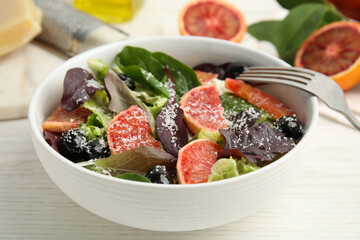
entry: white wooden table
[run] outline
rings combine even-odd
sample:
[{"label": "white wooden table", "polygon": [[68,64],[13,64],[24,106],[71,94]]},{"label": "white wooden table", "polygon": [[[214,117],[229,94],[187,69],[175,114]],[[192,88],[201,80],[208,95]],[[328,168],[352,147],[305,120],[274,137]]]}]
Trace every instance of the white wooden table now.
[{"label": "white wooden table", "polygon": [[[8,121],[0,121],[0,239],[87,239],[170,239],[174,240],[193,239],[257,239],[282,239],[301,240],[318,239],[335,240],[360,239],[360,132],[329,120],[321,115],[312,148],[304,161],[304,165],[299,174],[277,198],[256,213],[232,223],[211,229],[190,232],[170,233],[145,231],[116,224],[103,219],[80,207],[59,190],[44,171],[36,155],[30,139],[29,128],[27,118]],[[165,0],[151,1],[151,6],[162,14],[159,20],[163,27],[159,34],[176,35],[176,13],[185,1],[175,1],[168,5]],[[264,10],[257,10],[260,0],[254,1],[236,1],[250,23],[258,19],[269,18],[274,0],[261,1]],[[271,46],[265,43],[258,43],[246,35],[243,44],[253,46],[269,52],[273,51]],[[122,25],[129,30],[134,22]],[[135,28],[133,35],[141,35]],[[133,21],[142,16],[140,11]],[[359,87],[356,93],[360,94]]]}]

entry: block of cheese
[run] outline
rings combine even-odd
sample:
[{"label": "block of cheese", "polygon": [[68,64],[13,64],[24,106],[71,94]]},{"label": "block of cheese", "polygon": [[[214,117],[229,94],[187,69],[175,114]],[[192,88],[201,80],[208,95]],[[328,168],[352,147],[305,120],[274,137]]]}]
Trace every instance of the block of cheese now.
[{"label": "block of cheese", "polygon": [[32,0],[0,0],[0,56],[4,55],[22,46],[30,41],[37,35],[41,32],[41,26],[42,14],[41,9],[35,6]]}]

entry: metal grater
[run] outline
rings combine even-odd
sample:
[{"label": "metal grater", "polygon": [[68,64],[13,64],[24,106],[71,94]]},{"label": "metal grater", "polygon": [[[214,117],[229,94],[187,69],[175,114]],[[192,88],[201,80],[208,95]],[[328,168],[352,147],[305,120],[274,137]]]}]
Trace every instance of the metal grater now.
[{"label": "metal grater", "polygon": [[35,4],[43,11],[42,33],[36,38],[39,40],[51,45],[59,50],[69,56],[73,56],[79,53],[84,43],[91,32],[98,28],[106,26],[126,38],[128,34],[89,15],[72,7],[72,6],[59,0],[34,0]]}]

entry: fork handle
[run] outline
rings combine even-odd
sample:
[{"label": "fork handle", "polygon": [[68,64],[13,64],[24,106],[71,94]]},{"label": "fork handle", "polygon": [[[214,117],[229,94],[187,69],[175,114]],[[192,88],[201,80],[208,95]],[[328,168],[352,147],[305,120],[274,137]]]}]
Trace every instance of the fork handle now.
[{"label": "fork handle", "polygon": [[351,112],[349,108],[345,108],[341,109],[339,109],[335,110],[343,114],[346,118],[356,129],[360,130],[360,122],[355,115]]}]

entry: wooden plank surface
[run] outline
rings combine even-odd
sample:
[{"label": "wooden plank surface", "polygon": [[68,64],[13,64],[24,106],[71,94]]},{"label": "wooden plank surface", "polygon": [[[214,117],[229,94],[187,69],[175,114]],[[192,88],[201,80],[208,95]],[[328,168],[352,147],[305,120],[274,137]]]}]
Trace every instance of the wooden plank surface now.
[{"label": "wooden plank surface", "polygon": [[76,204],[57,188],[43,169],[32,146],[29,133],[27,119],[0,122],[0,221],[0,239],[87,239],[171,239],[175,240],[188,239],[288,239],[297,240],[320,239],[335,240],[360,239],[360,150],[359,145],[360,133],[347,127],[320,118],[318,129],[312,149],[304,160],[304,166],[293,182],[273,201],[255,214],[226,225],[201,231],[173,233],[155,232],[135,229],[110,222],[94,215]]}]

